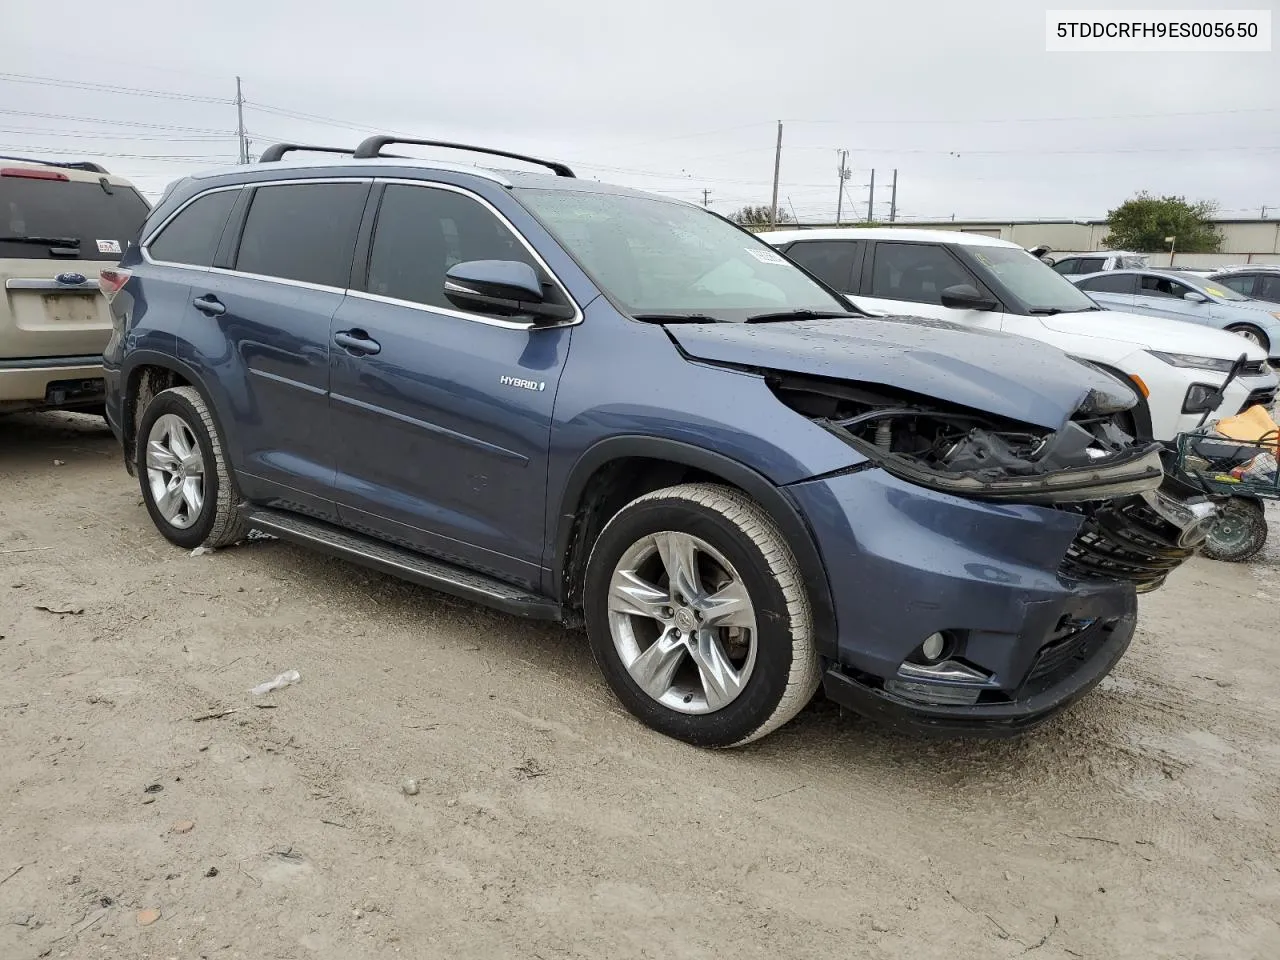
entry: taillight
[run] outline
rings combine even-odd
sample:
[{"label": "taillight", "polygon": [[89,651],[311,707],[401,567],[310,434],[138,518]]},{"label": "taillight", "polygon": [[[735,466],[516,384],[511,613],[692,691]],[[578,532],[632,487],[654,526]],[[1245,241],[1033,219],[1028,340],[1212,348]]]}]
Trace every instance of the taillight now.
[{"label": "taillight", "polygon": [[6,167],[0,169],[0,177],[10,177],[45,180],[66,181],[71,179],[64,173],[36,168],[22,168]]},{"label": "taillight", "polygon": [[129,270],[117,268],[105,269],[100,272],[99,287],[109,303],[113,300],[114,296],[120,291],[130,278],[131,274]]}]

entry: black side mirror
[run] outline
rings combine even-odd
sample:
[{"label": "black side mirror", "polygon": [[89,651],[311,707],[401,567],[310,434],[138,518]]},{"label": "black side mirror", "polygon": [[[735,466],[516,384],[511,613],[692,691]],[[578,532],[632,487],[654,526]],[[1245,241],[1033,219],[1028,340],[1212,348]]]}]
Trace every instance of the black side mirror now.
[{"label": "black side mirror", "polygon": [[571,305],[547,301],[536,271],[528,264],[517,261],[495,260],[476,260],[456,264],[447,271],[444,286],[445,297],[458,308],[468,311],[501,316],[528,316],[544,322],[571,319],[576,313]]},{"label": "black side mirror", "polygon": [[996,310],[997,303],[994,299],[982,294],[972,284],[956,284],[941,290],[941,304],[947,308],[986,311]]}]

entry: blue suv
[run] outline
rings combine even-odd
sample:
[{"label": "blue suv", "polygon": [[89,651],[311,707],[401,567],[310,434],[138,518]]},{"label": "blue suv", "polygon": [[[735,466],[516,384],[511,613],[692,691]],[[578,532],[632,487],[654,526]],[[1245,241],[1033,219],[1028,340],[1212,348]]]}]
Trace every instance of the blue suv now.
[{"label": "blue suv", "polygon": [[822,684],[828,697],[861,714],[919,729],[1008,733],[1031,727],[1091,689],[1123,655],[1135,628],[1135,592],[1157,587],[1202,538],[1214,508],[1165,477],[1159,448],[1136,444],[1112,422],[1136,400],[1128,387],[1044,344],[919,318],[869,318],[852,313],[836,293],[742,229],[700,207],[577,178],[561,163],[459,146],[549,168],[550,173],[518,173],[383,155],[390,143],[447,144],[374,137],[340,159],[289,160],[290,152],[326,149],[277,144],[256,164],[183,179],[170,188],[117,268],[103,272],[115,326],[105,357],[109,420],[158,530],[182,548],[229,546],[256,529],[518,615],[584,626],[607,683],[630,711],[656,730],[701,746],[732,746],[762,737],[794,716]]}]

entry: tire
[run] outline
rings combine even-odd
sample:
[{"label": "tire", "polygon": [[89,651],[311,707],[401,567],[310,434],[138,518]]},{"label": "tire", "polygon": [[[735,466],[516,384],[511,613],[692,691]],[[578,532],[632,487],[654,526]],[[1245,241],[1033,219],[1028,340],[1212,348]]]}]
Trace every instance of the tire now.
[{"label": "tire", "polygon": [[[739,491],[719,485],[690,482],[637,497],[615,515],[602,530],[588,559],[584,587],[584,614],[594,656],[614,694],[634,716],[661,733],[700,747],[739,746],[764,736],[793,718],[811,700],[820,680],[819,658],[813,641],[810,605],[799,568],[779,532],[763,510]],[[647,675],[650,694],[636,678]]]},{"label": "tire", "polygon": [[[155,395],[144,412],[137,432],[135,463],[145,505],[156,527],[170,542],[185,548],[226,546],[245,538],[249,529],[237,509],[240,497],[226,461],[218,431],[206,402],[194,387],[184,386],[167,389]],[[158,479],[161,489],[181,489],[182,495],[176,500],[177,516],[172,507],[161,506],[154,484]],[[198,458],[188,456],[180,474],[178,450],[198,454]],[[199,480],[198,508],[188,492],[197,488],[186,481]],[[167,452],[158,456],[153,441]],[[153,468],[159,468],[156,476],[148,466],[150,456]]]},{"label": "tire", "polygon": [[1223,509],[1219,519],[1211,529],[1202,549],[1204,555],[1212,559],[1227,562],[1240,562],[1250,559],[1260,552],[1265,544],[1268,531],[1264,505],[1257,500],[1241,497],[1233,497]]},{"label": "tire", "polygon": [[1271,347],[1269,338],[1264,331],[1250,324],[1235,324],[1224,328],[1229,332],[1234,333],[1259,345],[1264,350],[1269,352]]}]

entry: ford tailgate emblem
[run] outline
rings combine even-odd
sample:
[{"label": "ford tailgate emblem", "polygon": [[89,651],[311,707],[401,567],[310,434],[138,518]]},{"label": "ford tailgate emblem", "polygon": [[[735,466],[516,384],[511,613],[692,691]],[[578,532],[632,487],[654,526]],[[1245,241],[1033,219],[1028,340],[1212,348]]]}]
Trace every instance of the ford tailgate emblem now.
[{"label": "ford tailgate emblem", "polygon": [[77,273],[63,273],[56,276],[56,282],[67,285],[80,285],[85,283],[87,279],[84,275]]}]

